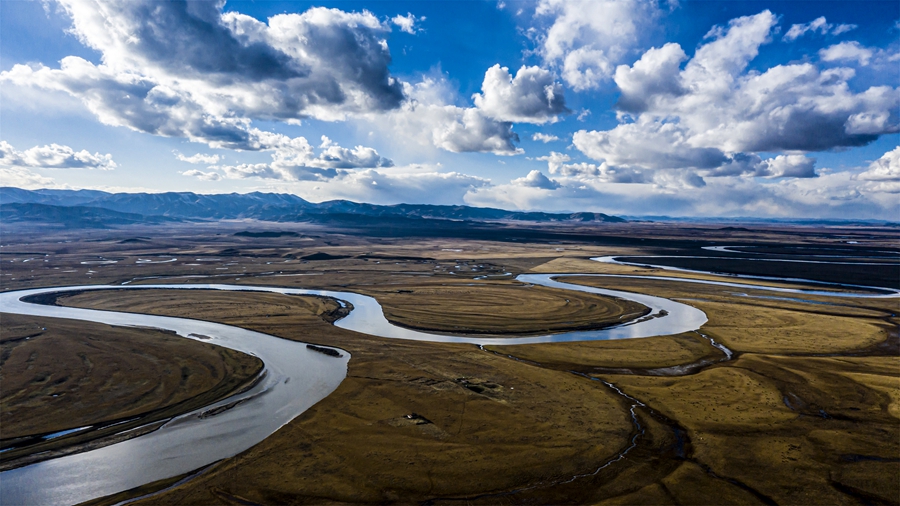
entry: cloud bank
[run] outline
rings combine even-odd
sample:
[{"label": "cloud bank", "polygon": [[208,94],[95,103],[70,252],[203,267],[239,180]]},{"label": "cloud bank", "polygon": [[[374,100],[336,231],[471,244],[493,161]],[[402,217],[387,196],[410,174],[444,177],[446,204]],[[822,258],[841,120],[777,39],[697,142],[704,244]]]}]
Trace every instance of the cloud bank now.
[{"label": "cloud bank", "polygon": [[210,171],[191,170],[180,173],[186,176],[192,176],[202,180],[215,181],[222,179],[245,179],[249,178],[270,179],[289,181],[300,181],[304,180],[321,181],[337,177],[350,169],[384,168],[394,166],[393,161],[379,155],[375,149],[363,146],[345,148],[335,143],[326,136],[322,136],[318,151],[303,137],[276,136],[270,142],[278,147],[273,150],[271,163],[261,163],[230,165],[209,165]]},{"label": "cloud bank", "polygon": [[[821,70],[811,63],[778,65],[763,72],[747,72],[748,63],[758,54],[760,46],[770,41],[777,19],[770,11],[735,19],[726,27],[715,27],[707,37],[711,40],[698,48],[690,59],[678,44],[671,43],[647,51],[632,66],[622,65],[615,70],[615,81],[622,92],[618,102],[620,124],[611,130],[575,131],[572,143],[586,156],[614,167],[645,171],[686,170],[699,177],[711,177],[740,174],[770,177],[814,177],[813,160],[804,160],[800,153],[829,150],[866,145],[882,135],[898,132],[899,92],[890,86],[873,86],[861,92],[853,92],[847,82],[855,75],[854,69],[844,67]],[[758,152],[790,152],[768,161],[760,159]]]},{"label": "cloud bank", "polygon": [[33,147],[24,151],[18,151],[6,141],[0,141],[0,166],[11,167],[48,169],[88,169],[113,170],[118,166],[113,160],[111,154],[90,153],[86,150],[76,151],[69,146],[54,144]]},{"label": "cloud bank", "polygon": [[389,74],[391,57],[384,37],[390,28],[370,12],[348,13],[336,9],[312,8],[301,14],[282,14],[271,17],[266,23],[236,12],[222,12],[220,3],[140,0],[121,2],[105,0],[60,0],[59,4],[72,19],[72,33],[87,46],[102,54],[99,66],[73,55],[62,59],[57,69],[19,64],[0,75],[0,82],[66,92],[77,98],[104,123],[162,136],[181,137],[219,147],[248,150],[269,149],[249,123],[253,120],[297,121],[308,118],[330,121],[343,119],[350,115],[398,108],[404,98],[401,83]]}]

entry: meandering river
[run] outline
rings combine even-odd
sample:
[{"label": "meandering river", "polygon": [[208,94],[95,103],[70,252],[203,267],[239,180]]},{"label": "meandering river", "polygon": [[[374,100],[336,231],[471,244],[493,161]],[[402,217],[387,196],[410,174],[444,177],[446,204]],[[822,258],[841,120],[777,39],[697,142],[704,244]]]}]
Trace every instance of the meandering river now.
[{"label": "meandering river", "polygon": [[263,379],[250,390],[175,418],[155,431],[125,441],[86,452],[61,457],[0,473],[0,504],[73,504],[127,490],[150,482],[184,474],[250,448],[334,391],[345,377],[350,354],[340,349],[340,358],[309,350],[304,344],[249,330],[200,320],[41,305],[22,301],[30,295],[71,291],[123,289],[157,289],[255,291],[330,297],[353,304],[353,311],[334,325],[375,337],[435,342],[504,345],[638,338],[675,334],[698,329],[708,320],[702,311],[686,304],[649,295],[570,284],[557,279],[568,276],[624,277],[676,281],[819,295],[867,297],[898,297],[900,292],[874,288],[875,293],[855,293],[812,291],[703,280],[632,275],[570,274],[523,274],[516,278],[519,282],[622,298],[638,302],[650,308],[649,316],[604,329],[512,338],[470,337],[429,333],[395,326],[385,319],[382,307],[374,298],[351,292],[218,284],[107,286],[92,285],[46,288],[0,293],[0,312],[73,319],[123,326],[149,327],[170,330],[187,339],[212,338],[206,341],[259,357],[265,364]]}]

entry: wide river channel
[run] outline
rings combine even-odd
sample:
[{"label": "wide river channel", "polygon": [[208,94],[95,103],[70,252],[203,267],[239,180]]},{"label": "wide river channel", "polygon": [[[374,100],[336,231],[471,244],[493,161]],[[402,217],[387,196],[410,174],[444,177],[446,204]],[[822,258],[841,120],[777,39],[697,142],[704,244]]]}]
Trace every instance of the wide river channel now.
[{"label": "wide river channel", "polygon": [[252,447],[335,390],[346,375],[350,354],[341,349],[339,358],[308,349],[305,344],[227,325],[190,319],[52,306],[24,302],[20,299],[33,295],[71,291],[122,289],[180,289],[261,292],[330,297],[352,304],[352,312],[334,325],[375,337],[447,343],[506,345],[638,338],[676,334],[699,329],[707,320],[706,314],[692,306],[656,296],[563,283],[557,278],[574,276],[644,278],[822,295],[870,297],[897,297],[900,291],[871,288],[876,293],[810,291],[723,282],[632,275],[568,274],[522,274],[515,279],[523,283],[610,296],[639,302],[652,310],[647,316],[605,329],[511,338],[457,336],[428,333],[395,326],[385,318],[382,307],[374,298],[351,292],[221,284],[170,284],[123,286],[93,285],[43,288],[0,293],[0,312],[80,320],[120,326],[156,328],[173,331],[185,338],[198,339],[259,357],[265,363],[262,380],[248,391],[175,418],[147,434],[93,450],[52,459],[0,473],[0,504],[74,504],[128,490],[151,482],[187,473]]}]

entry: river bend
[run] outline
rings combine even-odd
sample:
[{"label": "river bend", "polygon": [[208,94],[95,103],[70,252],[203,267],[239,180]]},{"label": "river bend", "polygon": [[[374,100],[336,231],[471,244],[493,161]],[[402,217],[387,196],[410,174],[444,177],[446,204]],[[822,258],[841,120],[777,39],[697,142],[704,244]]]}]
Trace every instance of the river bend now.
[{"label": "river bend", "polygon": [[[252,447],[335,390],[346,375],[350,354],[342,350],[339,358],[311,351],[304,344],[228,325],[189,319],[24,303],[23,296],[72,291],[119,289],[182,289],[263,292],[330,297],[353,304],[349,316],[335,322],[336,326],[375,337],[449,343],[509,345],[637,338],[676,334],[699,329],[707,320],[705,313],[687,304],[649,295],[570,284],[557,279],[570,276],[640,278],[717,285],[819,295],[869,297],[898,297],[900,290],[868,294],[800,290],[704,280],[650,276],[568,273],[564,274],[523,274],[516,278],[519,282],[622,298],[650,307],[650,315],[604,329],[512,338],[457,336],[423,332],[392,325],[384,316],[383,309],[375,298],[351,292],[218,284],[106,286],[92,285],[45,288],[0,293],[0,312],[80,320],[121,326],[148,327],[170,330],[187,339],[210,338],[207,342],[257,356],[264,362],[264,378],[250,390],[177,417],[148,434],[94,450],[53,459],[0,473],[0,504],[73,504],[131,489],[150,482],[184,474]],[[199,415],[216,407],[235,406],[203,419]],[[594,259],[619,264],[612,256]]]},{"label": "river bend", "polygon": [[[72,291],[121,289],[201,289],[275,293],[332,297],[353,305],[350,315],[334,323],[339,327],[377,337],[448,343],[491,344],[519,344],[647,337],[696,329],[706,321],[706,315],[696,308],[660,297],[561,283],[544,274],[519,276],[522,282],[625,298],[647,305],[655,316],[600,330],[511,338],[468,337],[427,333],[396,326],[387,321],[378,300],[365,295],[338,291],[213,284],[109,286],[88,285],[37,289],[0,293],[0,312],[81,320],[121,326],[148,327],[170,330],[185,338],[209,337],[208,342],[256,356],[264,362],[264,378],[249,391],[175,418],[158,429],[145,435],[93,450],[61,457],[0,473],[0,504],[73,504],[123,491],[151,482],[183,474],[239,453],[256,444],[336,389],[346,375],[349,354],[344,351],[336,358],[309,350],[305,344],[222,324],[190,319],[34,304],[20,300],[31,295]],[[200,414],[221,406],[231,405],[240,402],[214,416],[200,418]]]}]

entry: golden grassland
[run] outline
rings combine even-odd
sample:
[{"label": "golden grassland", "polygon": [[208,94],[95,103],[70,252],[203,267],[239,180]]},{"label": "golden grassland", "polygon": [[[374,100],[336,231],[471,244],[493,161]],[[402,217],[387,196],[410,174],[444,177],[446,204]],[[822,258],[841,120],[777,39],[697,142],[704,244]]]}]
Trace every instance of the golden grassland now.
[{"label": "golden grassland", "polygon": [[[465,347],[338,337],[342,332],[318,318],[300,322],[295,315],[327,313],[299,297],[205,293],[203,303],[193,291],[190,307],[204,317],[285,336],[289,327],[305,329],[308,335],[299,339],[340,346],[352,352],[349,377],[337,392],[298,419],[304,431],[282,430],[242,457],[153,500],[158,501],[196,502],[245,500],[262,503],[336,501],[413,501],[516,488],[516,483],[553,482],[605,461],[573,460],[577,448],[595,447],[587,432],[609,442],[611,434],[583,425],[582,417],[596,420],[604,410],[584,401],[602,395],[607,410],[620,414],[616,448],[624,448],[629,430],[621,399],[609,398],[610,391],[565,372],[589,367],[646,368],[683,364],[722,354],[696,336],[684,335],[641,340],[487,348],[541,364],[521,363]],[[889,500],[893,496],[898,432],[889,391],[898,389],[897,357],[787,357],[777,338],[780,324],[796,343],[787,352],[809,354],[818,339],[813,323],[824,315],[792,309],[745,305],[741,299],[714,310],[706,307],[712,321],[702,330],[739,353],[739,358],[684,377],[605,374],[601,376],[642,401],[665,419],[649,446],[664,456],[665,428],[682,428],[691,448],[690,457],[666,459],[665,466],[648,459],[637,464],[668,471],[654,474],[634,471],[631,486],[612,495],[626,502],[689,502],[695,485],[738,502],[816,503],[840,498]],[[880,319],[826,315],[835,332],[827,337],[827,351],[853,350],[886,340],[887,328]],[[96,293],[75,297],[69,303],[111,308],[140,307],[142,312],[177,313],[179,295],[158,291],[160,309],[153,309],[152,295]],[[439,409],[460,404],[459,394],[518,406],[514,416],[466,401],[465,418],[482,427],[465,444],[455,439],[445,440],[462,417]],[[518,494],[516,499],[590,501],[605,499],[595,479],[583,478],[577,487],[558,486]],[[524,412],[564,429],[543,446],[533,439],[510,438],[510,428],[550,436],[547,425],[529,424]],[[502,365],[519,369],[546,388],[528,388],[495,370]],[[751,329],[764,321],[772,321],[769,332],[745,341],[729,337],[742,325]],[[317,464],[285,476],[270,465],[295,458]],[[305,459],[286,452],[290,442],[307,441]],[[422,415],[434,423],[419,425],[402,418],[406,411]],[[456,449],[446,460],[434,456],[451,441]],[[409,470],[424,465],[440,470],[441,477]],[[417,430],[411,441],[395,434],[400,427]],[[780,354],[758,354],[753,351],[768,344]],[[312,429],[321,424],[342,429],[324,434]],[[272,321],[274,306],[290,321]],[[495,363],[489,370],[471,369],[473,363]],[[409,381],[435,384],[409,391]],[[359,482],[365,475],[372,488],[346,485]],[[358,462],[361,467],[343,470],[339,463]],[[462,479],[465,473],[481,476],[483,480]],[[647,411],[642,419],[650,425],[654,414]],[[778,477],[769,476],[778,460]],[[416,362],[416,371],[407,370],[411,359]],[[290,311],[278,298],[292,301]],[[499,499],[491,496],[479,499],[489,503]],[[406,367],[393,362],[403,356]],[[549,451],[559,444],[566,450]],[[852,314],[859,308],[841,308]],[[606,460],[615,455],[606,448]],[[421,438],[436,438],[427,445]]]},{"label": "golden grassland", "polygon": [[654,369],[694,363],[704,359],[717,360],[722,357],[722,352],[710,346],[709,341],[696,333],[692,332],[677,335],[653,337],[639,340],[622,340],[502,346],[485,345],[487,349],[519,358],[562,370],[576,370],[580,372],[590,372],[598,368],[609,369],[621,368],[632,369]]},{"label": "golden grassland", "polygon": [[[349,502],[644,504],[900,504],[900,364],[895,300],[831,298],[653,280],[581,277],[566,281],[669,297],[705,310],[710,321],[699,331],[736,352],[730,362],[699,333],[623,341],[477,347],[377,339],[331,326],[338,305],[326,299],[271,294],[194,291],[91,292],[61,300],[64,304],[206,319],[246,327],[286,338],[341,347],[353,353],[347,378],[334,393],[252,449],[219,463],[185,483],[138,502],[142,504],[313,504]],[[517,244],[459,240],[387,240],[321,234],[281,241],[246,241],[228,237],[171,234],[136,246],[119,244],[122,237],[99,234],[95,243],[71,243],[38,268],[19,262],[4,263],[4,289],[53,283],[120,282],[137,277],[213,275],[217,278],[175,278],[134,282],[218,282],[352,290],[377,297],[394,323],[437,331],[519,333],[567,330],[608,318],[631,311],[617,300],[547,289],[527,289],[510,279],[520,272],[585,272],[654,275],[730,280],[734,279],[590,262],[589,256],[641,254],[640,248],[607,248],[585,244]],[[180,259],[174,263],[136,265],[134,260],[164,251]],[[696,233],[648,226],[640,230],[649,237],[682,237]],[[79,262],[99,256],[121,258],[117,264],[83,267]],[[633,408],[639,428],[628,410],[636,403],[592,378],[609,382],[644,405]],[[345,258],[302,261],[315,251]],[[751,232],[705,232],[720,237],[751,237]],[[787,232],[778,229],[761,235],[785,240]],[[828,240],[797,234],[798,240],[821,243]],[[214,256],[229,248],[241,251],[239,256]],[[487,311],[493,304],[508,314]]]},{"label": "golden grassland", "polygon": [[[423,281],[418,284],[394,285],[380,289],[372,286],[354,287],[355,291],[375,297],[383,305],[386,317],[396,325],[459,334],[525,334],[600,328],[645,315],[649,310],[645,306],[626,300],[507,282],[502,284],[488,282],[451,284]],[[145,290],[138,294],[121,291],[112,297],[96,292],[61,298],[63,304],[92,305],[92,301],[104,301],[105,309],[146,314],[151,308],[157,312],[169,307],[176,311],[186,298],[183,293],[166,291],[144,301]],[[323,316],[336,314],[340,306],[333,300],[311,297],[290,297],[262,293],[253,295],[254,304],[263,304],[273,319],[290,318],[297,311]],[[209,303],[216,306],[221,317],[226,318],[243,315],[246,310],[240,299],[214,292],[207,295]],[[253,278],[247,278],[246,284],[253,284]]]},{"label": "golden grassland", "polygon": [[868,347],[885,340],[886,328],[891,325],[885,321],[896,309],[896,299],[837,299],[830,297],[803,297],[822,304],[803,303],[798,301],[748,297],[743,294],[765,297],[794,295],[766,291],[642,279],[610,279],[572,276],[565,278],[567,282],[592,286],[609,286],[613,282],[618,289],[640,293],[650,293],[690,304],[704,311],[710,320],[701,330],[736,351],[779,353],[832,353]]},{"label": "golden grassland", "polygon": [[[896,300],[830,299],[836,306],[773,300],[753,300],[728,294],[725,288],[641,280],[622,280],[622,289],[651,293],[683,300],[703,309],[711,320],[700,330],[737,353],[736,361],[723,362],[689,376],[661,377],[630,374],[603,374],[605,378],[685,428],[694,450],[693,459],[708,467],[707,476],[726,476],[756,491],[757,499],[782,504],[816,504],[840,502],[895,503],[900,499],[900,408],[900,361],[897,356]],[[579,353],[557,350],[558,346],[510,347],[518,357],[560,363],[560,356],[575,355],[572,365],[605,365],[603,343],[582,343]],[[687,483],[679,483],[678,472],[624,499],[623,503],[698,502],[684,499]],[[567,278],[582,284],[609,286],[610,281],[593,278]],[[682,467],[697,471],[691,461]]]},{"label": "golden grassland", "polygon": [[[414,501],[425,498],[503,490],[534,481],[564,479],[602,461],[626,443],[633,427],[617,395],[571,374],[541,368],[481,351],[471,345],[448,345],[370,338],[334,327],[321,318],[314,298],[257,293],[223,293],[200,291],[179,294],[181,305],[170,300],[171,292],[150,290],[139,293],[89,293],[66,299],[63,303],[117,310],[135,303],[145,312],[207,319],[270,333],[289,339],[339,346],[352,354],[347,378],[333,394],[259,445],[191,482],[197,486],[157,497],[160,502],[227,502],[231,496],[262,503],[341,501],[353,502]],[[290,315],[281,321],[273,306]]]},{"label": "golden grassland", "polygon": [[898,450],[899,431],[896,415],[891,413],[892,396],[883,390],[900,390],[897,359],[841,358],[802,358],[746,354],[727,366],[713,367],[691,376],[665,379],[633,376],[609,376],[610,380],[686,428],[694,449],[694,459],[707,465],[716,475],[735,478],[778,504],[818,504],[840,502],[890,503],[900,498]]},{"label": "golden grassland", "polygon": [[263,366],[259,359],[228,349],[182,338],[170,333],[155,330],[127,328],[65,319],[3,314],[0,329],[0,417],[3,443],[32,443],[23,448],[2,453],[4,467],[16,464],[16,458],[45,451],[55,451],[65,446],[82,445],[107,435],[110,431],[101,429],[43,442],[31,441],[33,437],[79,427],[116,423],[117,431],[162,420],[228,396],[251,380]]},{"label": "golden grassland", "polygon": [[[236,374],[240,377],[253,373],[260,365],[258,359],[234,354],[231,350],[186,339],[161,331],[108,326],[103,324],[62,319],[2,314],[3,324],[0,330],[0,348],[2,352],[2,422],[4,439],[53,432],[83,425],[138,416],[144,412],[176,404],[228,381]],[[34,410],[67,413],[64,420],[50,416],[34,416]]]},{"label": "golden grassland", "polygon": [[523,335],[563,331],[597,329],[639,317],[650,312],[645,306],[626,300],[509,282],[487,282],[450,285],[445,282],[420,282],[404,286],[395,285],[381,291],[370,287],[362,291],[377,298],[385,308],[385,316],[394,323],[406,327],[461,334],[512,334]]}]

